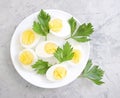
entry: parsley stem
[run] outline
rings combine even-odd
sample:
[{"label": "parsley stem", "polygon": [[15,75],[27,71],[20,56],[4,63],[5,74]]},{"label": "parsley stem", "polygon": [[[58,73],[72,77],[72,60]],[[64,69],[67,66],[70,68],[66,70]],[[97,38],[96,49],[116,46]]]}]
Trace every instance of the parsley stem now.
[{"label": "parsley stem", "polygon": [[64,40],[67,40],[71,38],[72,37],[69,37]]}]

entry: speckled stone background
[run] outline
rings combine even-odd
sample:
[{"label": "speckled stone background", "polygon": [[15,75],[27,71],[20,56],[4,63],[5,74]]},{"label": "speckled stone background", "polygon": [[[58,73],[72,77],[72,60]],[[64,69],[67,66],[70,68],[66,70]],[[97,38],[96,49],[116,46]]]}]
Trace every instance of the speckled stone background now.
[{"label": "speckled stone background", "polygon": [[[0,0],[0,98],[120,98],[120,0]],[[41,8],[44,9],[59,9],[70,13],[77,18],[78,18],[81,23],[86,22],[90,22],[94,25],[95,31],[93,35],[92,34],[91,49],[91,53],[90,58],[92,58],[95,64],[99,64],[101,68],[105,70],[105,74],[103,78],[103,81],[105,81],[105,84],[98,86],[94,85],[93,83],[86,79],[78,79],[66,86],[60,88],[54,89],[45,89],[36,87],[30,84],[21,78],[14,68],[11,61],[9,48],[10,46],[10,41],[16,27],[24,18],[33,13],[40,10]]]}]

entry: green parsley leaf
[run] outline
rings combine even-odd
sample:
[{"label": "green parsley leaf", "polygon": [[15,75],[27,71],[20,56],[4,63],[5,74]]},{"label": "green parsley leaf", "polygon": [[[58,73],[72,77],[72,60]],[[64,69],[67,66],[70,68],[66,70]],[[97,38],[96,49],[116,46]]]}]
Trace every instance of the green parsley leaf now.
[{"label": "green parsley leaf", "polygon": [[38,74],[45,74],[47,70],[48,70],[51,65],[47,62],[42,60],[38,60],[33,66],[32,64],[32,68],[36,69],[34,70],[37,71]]},{"label": "green parsley leaf", "polygon": [[68,22],[70,26],[71,30],[71,36],[68,38],[67,39],[71,38],[79,42],[85,42],[90,41],[90,38],[89,38],[91,34],[92,34],[94,30],[93,31],[93,27],[91,23],[85,24],[85,23],[79,26],[77,30],[76,29],[76,24],[77,24],[75,19],[73,17],[69,19]]},{"label": "green parsley leaf", "polygon": [[68,21],[71,28],[71,37],[74,32],[76,28],[76,21],[72,16]]},{"label": "green parsley leaf", "polygon": [[81,25],[80,25],[77,30],[74,34],[72,34],[71,38],[72,38],[77,41],[80,42],[86,42],[90,40],[89,37],[93,32],[93,30],[94,32],[93,27],[91,23],[85,24],[85,23]]},{"label": "green parsley leaf", "polygon": [[85,24],[85,23],[81,25],[80,25],[77,30],[75,34],[71,36],[74,36],[72,37],[79,36],[90,36],[93,32],[93,30],[94,32],[93,27],[91,23]]},{"label": "green parsley leaf", "polygon": [[89,79],[95,83],[95,84],[100,85],[104,83],[105,82],[101,81],[102,78],[104,74],[104,71],[100,68],[98,67],[100,66],[96,66],[96,65],[92,67],[92,65],[93,65],[91,60],[88,60],[88,61],[85,68],[84,69],[81,76],[82,76]]},{"label": "green parsley leaf", "polygon": [[76,37],[74,38],[73,36],[73,39],[79,42],[85,42],[90,41],[89,37],[84,37],[78,36],[80,37]]},{"label": "green parsley leaf", "polygon": [[41,10],[40,13],[39,12],[37,19],[38,17],[38,21],[34,21],[33,26],[33,30],[37,33],[43,36],[47,36],[47,35],[49,32],[49,27],[50,15],[48,14],[43,10]]},{"label": "green parsley leaf", "polygon": [[42,30],[41,25],[41,24],[35,21],[34,20],[33,26],[33,30],[37,33],[43,35],[41,36],[46,36],[46,33]]},{"label": "green parsley leaf", "polygon": [[66,42],[64,46],[63,44],[63,49],[59,47],[57,49],[55,53],[54,52],[54,56],[59,60],[57,61],[62,62],[70,60],[73,58],[73,54],[74,55],[72,46],[67,42]]}]

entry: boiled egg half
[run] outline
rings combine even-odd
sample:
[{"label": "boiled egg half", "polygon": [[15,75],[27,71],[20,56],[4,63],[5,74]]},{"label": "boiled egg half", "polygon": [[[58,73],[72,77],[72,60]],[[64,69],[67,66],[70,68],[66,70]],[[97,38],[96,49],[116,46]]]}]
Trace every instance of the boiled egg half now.
[{"label": "boiled egg half", "polygon": [[73,52],[74,54],[72,60],[68,61],[71,65],[79,65],[83,59],[84,57],[84,52],[81,46],[75,46],[77,47],[73,47]]},{"label": "boiled egg half", "polygon": [[55,52],[56,51],[58,46],[56,42],[52,41],[46,41],[39,43],[36,48],[35,51],[38,56],[41,57],[45,58],[46,57],[52,57]]},{"label": "boiled egg half", "polygon": [[59,37],[65,37],[69,35],[70,35],[70,27],[67,21],[61,18],[52,18],[49,23],[50,32],[55,35]]},{"label": "boiled egg half", "polygon": [[68,75],[68,68],[64,65],[66,64],[61,64],[63,63],[54,65],[47,70],[46,74],[46,78],[51,81],[59,81],[65,79]]},{"label": "boiled egg half", "polygon": [[18,58],[20,63],[25,67],[31,67],[31,65],[33,65],[38,59],[35,53],[32,49],[26,49],[22,50],[19,54]]},{"label": "boiled egg half", "polygon": [[33,31],[32,29],[27,29],[29,30],[25,30],[25,31],[21,33],[20,40],[20,44],[21,42],[22,47],[27,48],[31,48],[36,47],[34,46],[38,43],[40,36]]}]

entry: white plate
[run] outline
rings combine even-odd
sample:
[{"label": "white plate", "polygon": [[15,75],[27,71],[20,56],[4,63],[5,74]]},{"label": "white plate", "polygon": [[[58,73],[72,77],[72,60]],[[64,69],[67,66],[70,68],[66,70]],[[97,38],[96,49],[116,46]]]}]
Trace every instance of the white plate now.
[{"label": "white plate", "polygon": [[[87,62],[89,57],[90,47],[89,42],[85,43],[82,43],[80,44],[83,49],[85,53],[84,58],[83,56],[83,60],[80,65],[75,67],[71,66],[69,68],[70,74],[68,78],[64,81],[56,82],[52,82],[46,79],[46,77],[42,75],[39,75],[32,71],[31,72],[23,68],[21,64],[19,63],[18,58],[19,57],[17,57],[22,48],[21,47],[19,40],[20,34],[22,32],[26,29],[29,28],[31,28],[34,20],[36,19],[39,12],[35,12],[37,13],[34,13],[26,18],[19,24],[14,33],[11,41],[10,51],[13,64],[15,68],[20,75],[21,76],[27,81],[32,84],[39,87],[46,88],[57,88],[68,84],[75,80],[81,73],[83,70]],[[68,19],[73,16],[65,12],[58,10],[44,10],[51,15],[55,15],[57,14],[61,15],[64,19]],[[75,18],[78,23],[80,22]]]}]

